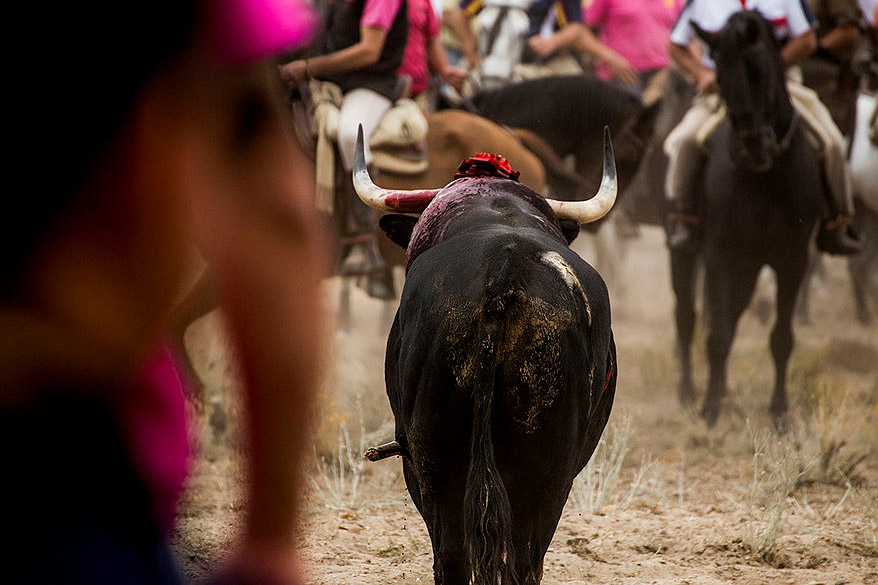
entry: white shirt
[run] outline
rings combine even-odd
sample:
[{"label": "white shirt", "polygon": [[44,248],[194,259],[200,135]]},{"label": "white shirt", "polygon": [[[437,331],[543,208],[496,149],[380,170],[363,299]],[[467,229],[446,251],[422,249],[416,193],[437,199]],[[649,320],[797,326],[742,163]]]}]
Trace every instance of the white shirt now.
[{"label": "white shirt", "polygon": [[744,9],[751,10],[758,10],[771,24],[777,38],[782,41],[799,36],[813,27],[815,19],[805,0],[690,0],[682,10],[670,34],[670,40],[676,44],[686,46],[696,39],[696,34],[690,24],[692,20],[706,31],[716,32],[722,29],[731,15]]},{"label": "white shirt", "polygon": [[875,0],[859,0],[858,4],[865,18],[873,27],[877,24],[874,19],[875,15],[876,4],[878,4]]}]

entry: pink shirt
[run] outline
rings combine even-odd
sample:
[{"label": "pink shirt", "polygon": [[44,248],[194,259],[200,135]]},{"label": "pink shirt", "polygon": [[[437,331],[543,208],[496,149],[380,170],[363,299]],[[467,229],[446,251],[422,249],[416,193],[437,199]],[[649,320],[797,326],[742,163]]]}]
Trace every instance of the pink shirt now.
[{"label": "pink shirt", "polygon": [[412,79],[411,97],[414,97],[428,89],[430,75],[427,54],[427,46],[438,38],[440,31],[439,19],[432,4],[431,0],[408,0],[409,33],[403,60],[398,72],[399,75],[409,75]]},{"label": "pink shirt", "polygon": [[362,15],[360,21],[360,25],[364,27],[368,26],[377,27],[387,31],[391,29],[394,20],[403,0],[366,0],[364,6]]},{"label": "pink shirt", "polygon": [[[585,19],[588,26],[600,28],[600,39],[609,47],[628,60],[634,69],[640,72],[666,67],[669,63],[668,44],[670,32],[679,13],[683,6],[682,0],[586,0],[585,9]],[[605,79],[611,77],[611,72],[605,64],[601,63],[598,68],[598,74]]]}]

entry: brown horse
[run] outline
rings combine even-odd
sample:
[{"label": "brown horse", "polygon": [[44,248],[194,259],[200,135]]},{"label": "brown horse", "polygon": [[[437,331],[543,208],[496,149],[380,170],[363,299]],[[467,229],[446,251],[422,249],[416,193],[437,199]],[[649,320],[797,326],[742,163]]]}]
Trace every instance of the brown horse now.
[{"label": "brown horse", "polygon": [[[386,187],[396,189],[438,188],[447,184],[465,158],[480,152],[492,152],[506,157],[514,169],[521,171],[520,181],[537,192],[544,192],[546,177],[544,169],[538,158],[520,143],[512,133],[488,120],[464,111],[448,110],[428,115],[427,151],[430,163],[428,169],[421,173],[405,175],[376,171],[375,176]],[[185,334],[191,324],[219,307],[210,266],[206,264],[201,275],[179,304],[171,319],[171,339],[180,361],[180,366],[194,400],[199,403],[204,398],[204,388],[185,346]],[[384,237],[373,222],[384,262],[391,267],[403,264],[403,251]],[[350,327],[350,316],[347,312],[350,281],[364,275],[353,274],[344,278],[339,321],[342,329]],[[337,226],[343,223],[327,217],[328,226]],[[336,185],[342,185],[342,180],[350,181],[350,177],[339,176]],[[336,198],[347,190],[338,187]],[[334,244],[340,246],[340,238],[336,238]],[[355,204],[363,205],[358,199]],[[345,209],[344,205],[336,209]]]}]

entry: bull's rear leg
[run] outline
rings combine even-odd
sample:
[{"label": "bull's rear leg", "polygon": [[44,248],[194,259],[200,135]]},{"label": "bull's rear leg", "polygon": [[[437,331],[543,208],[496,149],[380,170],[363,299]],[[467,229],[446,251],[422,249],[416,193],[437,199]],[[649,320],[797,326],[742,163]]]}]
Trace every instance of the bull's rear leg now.
[{"label": "bull's rear leg", "polygon": [[424,507],[425,512],[432,517],[430,532],[433,547],[434,561],[433,565],[435,585],[468,585],[470,578],[464,546],[463,511],[461,500],[451,502],[447,499],[443,502],[438,502],[431,512],[426,510],[431,506]]},{"label": "bull's rear leg", "polygon": [[[428,530],[433,551],[433,569],[435,585],[467,585],[469,581],[464,543],[462,498],[458,495],[463,493],[464,485],[459,479],[449,479],[463,477],[460,469],[448,471],[449,480],[439,490],[431,491],[422,490],[421,483],[412,463],[408,459],[404,459],[403,470],[407,488],[413,503],[423,519]],[[427,484],[437,485],[433,479],[428,478]],[[398,437],[401,442],[406,442]],[[455,470],[459,475],[454,475]]]},{"label": "bull's rear leg", "polygon": [[[514,529],[515,571],[519,585],[539,585],[543,575],[544,558],[554,536],[570,490],[570,485],[545,477],[536,483],[542,489],[534,489],[510,495],[515,523]],[[532,504],[538,500],[545,507],[541,510]]]},{"label": "bull's rear leg", "polygon": [[727,391],[727,362],[737,324],[741,315],[752,297],[760,269],[759,265],[734,266],[735,259],[721,258],[713,260],[707,268],[707,310],[709,314],[709,330],[707,342],[707,351],[710,373],[707,393],[701,413],[708,427],[713,427],[717,420],[721,407],[722,400]]},{"label": "bull's rear leg", "polygon": [[780,425],[788,407],[786,392],[786,379],[788,362],[793,346],[792,318],[799,289],[802,285],[807,269],[804,265],[778,276],[777,307],[777,317],[771,336],[770,344],[775,367],[775,386],[770,407],[770,412],[776,424]]},{"label": "bull's rear leg", "polygon": [[696,277],[697,271],[698,255],[681,251],[670,251],[672,283],[676,301],[675,308],[675,320],[677,336],[677,349],[680,368],[680,376],[678,390],[678,396],[681,404],[688,405],[695,403],[695,392],[692,377],[691,348],[696,320],[695,303]]},{"label": "bull's rear leg", "polygon": [[434,545],[434,579],[435,585],[468,585],[469,577],[466,567],[465,553],[460,542],[449,537],[440,539]]}]

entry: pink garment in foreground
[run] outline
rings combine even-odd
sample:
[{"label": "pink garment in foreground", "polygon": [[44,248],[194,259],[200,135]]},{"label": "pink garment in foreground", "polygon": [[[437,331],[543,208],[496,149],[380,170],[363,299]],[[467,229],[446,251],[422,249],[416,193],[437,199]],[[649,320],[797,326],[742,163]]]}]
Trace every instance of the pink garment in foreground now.
[{"label": "pink garment in foreground", "polygon": [[228,65],[238,65],[271,57],[308,42],[316,24],[316,16],[310,3],[306,0],[212,0],[213,7],[211,27],[212,43],[221,63]]},{"label": "pink garment in foreground", "polygon": [[190,450],[183,383],[167,346],[162,346],[144,365],[126,398],[121,414],[122,427],[128,444],[128,450],[133,466],[147,488],[155,517],[167,532],[172,528],[178,503],[188,471]]},{"label": "pink garment in foreground", "polygon": [[[627,60],[636,71],[640,72],[662,68],[669,64],[668,44],[670,31],[683,5],[682,0],[592,0],[586,4],[585,17],[588,26],[600,28],[600,40]],[[604,62],[598,65],[598,74],[605,79],[609,79],[613,74]]]}]

